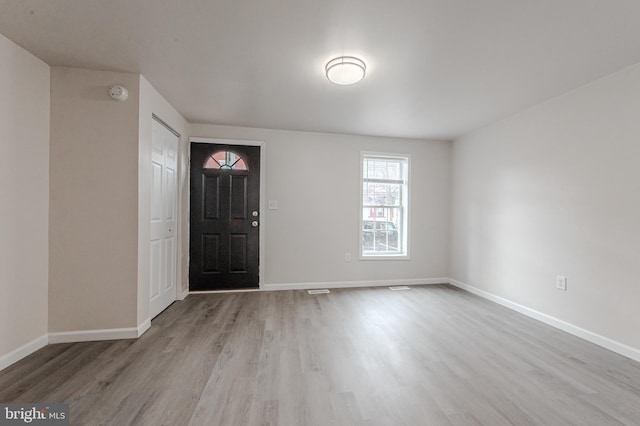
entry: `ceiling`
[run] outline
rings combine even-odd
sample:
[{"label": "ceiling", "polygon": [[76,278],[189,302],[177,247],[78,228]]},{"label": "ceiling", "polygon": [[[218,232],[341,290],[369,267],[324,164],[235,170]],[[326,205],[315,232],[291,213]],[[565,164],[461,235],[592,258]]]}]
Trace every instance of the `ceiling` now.
[{"label": "ceiling", "polygon": [[[634,0],[176,0],[0,0],[0,32],[51,65],[141,73],[190,122],[270,128],[419,138],[452,139],[640,61],[640,1]],[[342,54],[359,56],[367,62],[367,77],[355,86],[336,86],[324,77],[324,64],[331,58]]]}]

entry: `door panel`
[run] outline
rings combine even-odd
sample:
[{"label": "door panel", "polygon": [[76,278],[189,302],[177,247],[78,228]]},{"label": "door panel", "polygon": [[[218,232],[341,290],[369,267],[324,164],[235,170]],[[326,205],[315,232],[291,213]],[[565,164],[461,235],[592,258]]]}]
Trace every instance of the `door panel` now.
[{"label": "door panel", "polygon": [[169,166],[165,166],[165,182],[168,188],[174,189],[166,191],[165,202],[165,220],[168,222],[175,222],[176,218],[176,190],[177,186],[176,177],[176,171]]},{"label": "door panel", "polygon": [[203,265],[202,272],[205,273],[219,273],[220,271],[218,265],[219,254],[220,236],[219,234],[202,234],[202,255],[199,262]]},{"label": "door panel", "polygon": [[233,219],[247,219],[247,203],[248,199],[247,194],[247,176],[231,176],[230,179],[231,186],[230,191],[230,207],[231,211],[230,216]]},{"label": "door panel", "polygon": [[177,254],[176,232],[177,198],[177,157],[179,137],[155,119],[152,122],[151,208],[150,251],[150,314],[152,318],[161,312],[176,299],[176,286],[177,278],[176,274]]},{"label": "door panel", "polygon": [[163,204],[162,195],[162,171],[163,165],[160,163],[163,160],[155,160],[160,162],[152,162],[152,190],[151,215],[151,219],[152,223],[158,223],[162,221],[162,202]]},{"label": "door panel", "polygon": [[162,240],[155,240],[150,243],[150,247],[151,251],[150,255],[151,261],[151,274],[150,299],[152,300],[158,297],[161,293],[162,273]]},{"label": "door panel", "polygon": [[248,248],[247,243],[247,234],[230,234],[230,261],[229,270],[236,273],[243,272],[247,272],[247,252]]},{"label": "door panel", "polygon": [[204,200],[204,220],[215,220],[220,219],[219,198],[219,194],[220,190],[219,185],[219,176],[209,176],[203,175],[203,191],[205,199]]},{"label": "door panel", "polygon": [[177,259],[176,246],[176,238],[170,235],[165,241],[165,256],[166,274],[165,285],[164,292],[168,291],[172,288],[175,288],[176,282],[176,264],[175,259]]},{"label": "door panel", "polygon": [[[257,288],[259,283],[259,217],[250,216],[252,211],[259,211],[260,147],[246,146],[191,143],[190,264],[190,291],[242,288]],[[258,226],[251,225],[254,220]],[[234,169],[236,163],[240,166]]]}]

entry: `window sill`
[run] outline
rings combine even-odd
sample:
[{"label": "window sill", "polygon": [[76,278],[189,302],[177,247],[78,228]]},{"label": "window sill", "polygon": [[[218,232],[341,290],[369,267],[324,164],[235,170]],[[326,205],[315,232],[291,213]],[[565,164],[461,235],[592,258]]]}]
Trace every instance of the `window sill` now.
[{"label": "window sill", "polygon": [[366,261],[375,260],[410,260],[410,256],[407,254],[399,254],[395,255],[391,254],[371,255],[366,255],[360,254],[359,259],[362,260]]}]

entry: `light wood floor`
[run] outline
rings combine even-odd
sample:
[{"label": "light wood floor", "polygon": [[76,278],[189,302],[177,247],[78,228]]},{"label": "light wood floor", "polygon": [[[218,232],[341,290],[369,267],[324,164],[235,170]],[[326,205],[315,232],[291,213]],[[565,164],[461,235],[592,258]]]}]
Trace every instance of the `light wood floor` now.
[{"label": "light wood floor", "polygon": [[640,425],[640,364],[450,286],[417,286],[406,292],[381,288],[333,290],[329,295],[309,295],[303,291],[194,295],[173,305],[153,321],[151,329],[138,340],[50,345],[0,373],[0,402],[69,402],[73,425],[323,425],[616,425]]}]

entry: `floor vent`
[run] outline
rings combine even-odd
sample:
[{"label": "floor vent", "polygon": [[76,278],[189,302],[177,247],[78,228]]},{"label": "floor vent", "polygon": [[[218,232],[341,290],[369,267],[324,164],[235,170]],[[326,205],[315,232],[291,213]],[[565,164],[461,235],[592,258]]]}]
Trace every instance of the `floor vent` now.
[{"label": "floor vent", "polygon": [[410,290],[410,287],[406,286],[393,286],[389,287],[390,290],[397,291],[406,290]]},{"label": "floor vent", "polygon": [[326,294],[330,293],[330,290],[326,289],[318,289],[316,290],[308,290],[308,294]]}]

